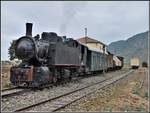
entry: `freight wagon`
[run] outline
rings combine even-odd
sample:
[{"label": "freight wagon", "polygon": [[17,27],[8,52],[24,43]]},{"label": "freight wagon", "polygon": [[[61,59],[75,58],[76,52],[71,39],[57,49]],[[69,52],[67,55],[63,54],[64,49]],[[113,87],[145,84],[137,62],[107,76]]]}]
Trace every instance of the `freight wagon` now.
[{"label": "freight wagon", "polygon": [[107,68],[107,55],[102,53],[99,51],[95,49],[89,48],[88,46],[87,56],[88,54],[87,59],[88,57],[87,62],[87,66],[89,67],[89,71],[93,72],[96,71],[94,72],[98,71],[102,71],[105,70],[106,72]]},{"label": "freight wagon", "polygon": [[123,63],[122,62],[118,57],[114,55],[113,58],[113,63],[114,61],[113,65],[114,69],[120,69],[121,68]]},{"label": "freight wagon", "polygon": [[130,63],[132,69],[138,69],[140,64],[139,59],[140,58],[135,57],[133,58],[131,58]]},{"label": "freight wagon", "polygon": [[113,54],[108,51],[107,50],[108,55],[107,56],[107,65],[108,69],[106,70],[110,71],[113,70],[114,66],[113,68],[114,64],[113,66]]}]

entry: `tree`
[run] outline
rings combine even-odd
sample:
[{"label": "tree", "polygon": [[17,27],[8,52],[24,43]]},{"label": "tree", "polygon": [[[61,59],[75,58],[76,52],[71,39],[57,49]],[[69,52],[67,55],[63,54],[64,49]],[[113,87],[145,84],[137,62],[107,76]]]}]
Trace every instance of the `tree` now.
[{"label": "tree", "polygon": [[148,67],[148,66],[147,62],[142,62],[142,67]]},{"label": "tree", "polygon": [[15,53],[16,41],[17,40],[13,40],[10,44],[10,46],[8,50],[9,58],[11,60],[15,59],[16,58],[17,58]]}]

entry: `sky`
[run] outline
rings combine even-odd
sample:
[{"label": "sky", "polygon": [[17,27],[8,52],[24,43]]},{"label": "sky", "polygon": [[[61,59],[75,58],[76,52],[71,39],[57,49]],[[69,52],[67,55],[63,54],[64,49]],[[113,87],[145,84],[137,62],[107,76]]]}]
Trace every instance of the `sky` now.
[{"label": "sky", "polygon": [[29,22],[33,23],[33,36],[39,34],[43,32],[56,32],[59,36],[65,35],[70,38],[76,39],[85,36],[84,29],[87,28],[87,35],[92,38],[96,39],[108,45],[112,42],[120,40],[125,40],[130,37],[136,34],[147,31],[149,27],[149,5],[148,1],[90,1],[2,1],[1,4],[1,60],[9,60],[8,53],[8,49],[11,41],[25,35],[25,22]]}]

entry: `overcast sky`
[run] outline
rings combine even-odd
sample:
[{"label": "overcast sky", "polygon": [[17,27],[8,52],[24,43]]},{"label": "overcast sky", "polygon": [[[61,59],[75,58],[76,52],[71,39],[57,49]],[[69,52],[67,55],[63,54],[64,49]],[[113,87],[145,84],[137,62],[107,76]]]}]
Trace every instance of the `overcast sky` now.
[{"label": "overcast sky", "polygon": [[10,42],[14,39],[16,39],[25,34],[25,22],[33,22],[33,35],[40,34],[45,31],[51,32],[55,32],[59,35],[66,35],[67,37],[71,37],[75,39],[79,38],[84,36],[84,28],[87,27],[88,31],[88,36],[96,39],[106,44],[109,44],[114,41],[120,40],[124,40],[138,33],[147,31],[149,26],[148,19],[149,21],[149,15],[148,8],[149,10],[148,1],[116,1],[118,2],[109,1],[105,2],[101,1],[92,1],[94,2],[88,1],[83,2],[81,1],[72,1],[68,2],[60,1],[56,2],[56,1],[17,1],[2,1],[1,4],[1,60],[8,60],[8,47],[10,46]]}]

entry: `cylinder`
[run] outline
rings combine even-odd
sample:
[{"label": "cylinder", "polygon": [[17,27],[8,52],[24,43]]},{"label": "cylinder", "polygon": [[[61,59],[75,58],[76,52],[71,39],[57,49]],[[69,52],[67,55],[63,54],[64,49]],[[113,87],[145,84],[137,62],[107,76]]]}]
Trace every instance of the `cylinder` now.
[{"label": "cylinder", "polygon": [[28,36],[32,37],[32,25],[34,24],[30,23],[26,23],[26,36]]}]

